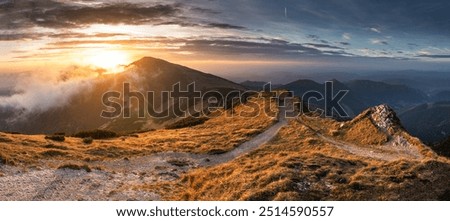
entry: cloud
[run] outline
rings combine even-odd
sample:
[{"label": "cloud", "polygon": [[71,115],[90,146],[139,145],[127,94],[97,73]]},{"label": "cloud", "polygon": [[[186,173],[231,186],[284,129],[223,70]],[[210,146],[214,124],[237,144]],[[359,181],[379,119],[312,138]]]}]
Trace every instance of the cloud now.
[{"label": "cloud", "polygon": [[38,26],[54,28],[81,27],[93,24],[120,24],[139,25],[158,22],[165,18],[172,17],[176,15],[181,9],[176,5],[164,5],[144,6],[126,3],[121,3],[119,4],[105,5],[97,7],[86,7],[64,6],[58,8],[50,9],[46,11],[35,11],[31,16],[32,22]]},{"label": "cloud", "polygon": [[323,44],[328,44],[330,43],[326,40],[322,39],[317,35],[310,35],[312,34],[305,36],[309,39],[310,39],[315,42],[319,42]]},{"label": "cloud", "polygon": [[316,48],[320,48],[335,49],[343,49],[343,48],[327,44],[319,44],[307,43],[303,45]]},{"label": "cloud", "polygon": [[378,29],[373,27],[369,29],[373,32],[380,33],[382,32]]},{"label": "cloud", "polygon": [[18,33],[4,34],[0,34],[0,41],[11,41],[32,40],[38,40],[46,38],[78,38],[76,39],[85,38],[104,38],[122,36],[128,36],[127,34],[119,33],[97,33],[89,34],[73,32],[49,33],[31,33],[27,32],[23,33],[17,32]]},{"label": "cloud", "polygon": [[89,89],[93,82],[93,79],[98,75],[98,71],[85,67],[73,67],[63,71],[56,78],[45,74],[41,75],[36,73],[28,75],[23,75],[14,82],[15,84],[12,88],[13,93],[8,96],[0,96],[0,108],[4,108],[20,110],[14,120],[19,120],[28,117],[29,114],[36,113],[42,113],[52,108],[61,107],[69,104],[71,97],[81,91]]},{"label": "cloud", "polygon": [[169,5],[164,5],[160,4],[154,5],[142,5],[127,3],[103,4],[98,5],[72,4],[50,0],[32,1],[21,0],[15,1],[6,9],[0,10],[1,19],[0,28],[5,29],[30,28],[31,27],[61,28],[65,29],[70,28],[77,28],[87,26],[93,24],[139,24],[161,22],[161,20],[174,17],[182,10],[180,6],[175,4]]},{"label": "cloud", "polygon": [[319,39],[321,38],[317,35],[310,34],[306,36],[306,37],[315,41],[321,40]]},{"label": "cloud", "polygon": [[41,38],[46,35],[34,33],[13,33],[11,34],[0,34],[0,41],[10,41],[27,40],[36,40]]},{"label": "cloud", "polygon": [[223,23],[209,23],[204,26],[212,28],[229,29],[237,29],[241,30],[246,29],[245,27],[241,26],[234,25]]},{"label": "cloud", "polygon": [[389,45],[389,43],[387,41],[378,39],[370,39],[370,43],[376,45]]},{"label": "cloud", "polygon": [[344,33],[343,35],[342,33],[342,38],[345,40],[351,40],[352,37],[351,36],[349,33]]},{"label": "cloud", "polygon": [[76,2],[64,2],[49,0],[34,1],[18,0],[9,4],[7,9],[4,7],[0,8],[0,29],[8,29],[13,30],[40,27],[56,29],[80,28],[87,27],[93,24],[118,25],[118,24],[135,25],[153,25],[178,24],[181,26],[190,26],[210,28],[233,29],[245,29],[243,26],[211,21],[207,22],[195,18],[200,12],[209,16],[220,13],[210,9],[195,7],[191,7],[181,4],[150,4],[146,3],[138,4],[126,2],[103,3],[91,4],[80,4]]},{"label": "cloud", "polygon": [[450,54],[446,55],[448,54],[436,55],[438,54],[421,54],[423,55],[419,55],[416,57],[429,58],[437,58],[435,59],[444,58],[450,58]]},{"label": "cloud", "polygon": [[97,33],[89,34],[74,32],[62,32],[60,33],[53,33],[46,35],[46,37],[53,38],[104,38],[122,36],[128,36],[127,34],[121,33]]},{"label": "cloud", "polygon": [[83,47],[89,45],[105,44],[106,45],[137,45],[148,50],[163,50],[167,52],[187,52],[196,53],[199,55],[205,54],[210,55],[234,55],[238,56],[242,55],[255,54],[274,57],[281,56],[323,56],[332,54],[336,56],[341,55],[349,55],[342,51],[344,49],[337,46],[326,44],[317,44],[311,43],[303,44],[291,42],[279,39],[265,38],[250,38],[238,37],[216,38],[173,38],[157,37],[155,38],[148,38],[120,40],[84,40],[62,41],[54,42],[47,45],[47,49],[66,47]]}]

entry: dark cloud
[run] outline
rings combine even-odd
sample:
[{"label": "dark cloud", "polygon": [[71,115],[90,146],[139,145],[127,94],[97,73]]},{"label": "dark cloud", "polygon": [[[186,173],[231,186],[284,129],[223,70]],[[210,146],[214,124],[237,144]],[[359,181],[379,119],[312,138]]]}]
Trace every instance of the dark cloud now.
[{"label": "dark cloud", "polygon": [[0,34],[0,41],[10,41],[31,40],[38,40],[46,38],[103,38],[121,36],[127,36],[126,34],[120,33],[100,33],[88,34],[72,32],[68,32],[66,33],[20,33],[4,34]]},{"label": "dark cloud", "polygon": [[144,6],[126,3],[119,3],[121,4],[108,5],[104,5],[97,7],[88,7],[64,6],[44,11],[34,11],[31,15],[30,20],[38,26],[54,28],[82,27],[93,24],[120,24],[139,25],[160,22],[164,18],[173,17],[182,10],[176,5],[164,5]]},{"label": "dark cloud", "polygon": [[312,43],[308,43],[303,45],[310,46],[316,48],[320,48],[335,49],[343,49],[343,48],[327,44],[318,44]]},{"label": "dark cloud", "polygon": [[69,32],[65,33],[55,33],[49,34],[45,37],[54,38],[94,38],[92,37],[99,38],[115,37],[120,36],[128,36],[128,35],[121,33],[101,33],[89,34],[73,32]]},{"label": "dark cloud", "polygon": [[224,23],[209,23],[205,26],[213,28],[228,29],[242,29],[240,30],[246,29],[246,28],[242,26],[232,25]]},{"label": "dark cloud", "polygon": [[0,41],[12,41],[29,40],[36,40],[41,38],[45,35],[42,34],[30,33],[15,33],[11,34],[0,34]]},{"label": "dark cloud", "polygon": [[352,45],[348,42],[340,42],[338,43],[344,46],[348,46]]},{"label": "dark cloud", "polygon": [[450,55],[437,55],[433,54],[431,55],[419,55],[416,57],[431,58],[450,58]]},{"label": "dark cloud", "polygon": [[221,12],[214,10],[205,8],[197,7],[191,7],[190,10],[191,11],[195,13],[200,13],[204,14],[217,15],[221,13]]},{"label": "dark cloud", "polygon": [[18,0],[0,8],[0,29],[14,29],[36,27],[36,26],[57,29],[63,29],[84,27],[95,24],[118,25],[116,24],[139,25],[149,24],[153,25],[174,24],[182,26],[190,26],[210,28],[233,29],[246,29],[242,26],[216,22],[202,22],[192,18],[183,15],[194,10],[196,13],[217,14],[219,13],[210,9],[205,9],[198,7],[188,7],[182,4],[158,4],[150,5],[146,4],[120,3],[110,3],[90,5],[85,4],[65,3],[49,0],[34,1]]},{"label": "dark cloud", "polygon": [[319,42],[323,44],[329,44],[329,41],[321,39],[318,35],[315,35],[311,34],[306,36],[309,40],[310,39],[315,42]]},{"label": "dark cloud", "polygon": [[7,8],[0,10],[0,14],[2,21],[0,28],[5,29],[25,28],[37,26],[52,28],[74,28],[86,26],[93,24],[140,24],[161,22],[161,19],[173,17],[181,11],[181,6],[176,4],[168,5],[163,5],[159,4],[150,6],[127,3],[105,4],[91,6],[87,5],[64,4],[60,2],[49,0],[33,1],[19,0],[14,2]]},{"label": "dark cloud", "polygon": [[317,35],[310,34],[306,36],[308,38],[314,40],[318,40],[321,38]]}]

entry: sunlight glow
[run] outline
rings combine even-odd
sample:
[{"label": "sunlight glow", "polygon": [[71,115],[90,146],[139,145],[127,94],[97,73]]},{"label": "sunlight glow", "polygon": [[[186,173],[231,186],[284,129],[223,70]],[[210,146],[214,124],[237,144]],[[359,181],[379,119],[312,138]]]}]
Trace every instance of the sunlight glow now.
[{"label": "sunlight glow", "polygon": [[99,52],[94,53],[89,57],[87,58],[86,62],[91,65],[105,69],[109,72],[117,72],[124,68],[122,67],[130,63],[130,57],[126,52],[120,51],[101,51]]}]

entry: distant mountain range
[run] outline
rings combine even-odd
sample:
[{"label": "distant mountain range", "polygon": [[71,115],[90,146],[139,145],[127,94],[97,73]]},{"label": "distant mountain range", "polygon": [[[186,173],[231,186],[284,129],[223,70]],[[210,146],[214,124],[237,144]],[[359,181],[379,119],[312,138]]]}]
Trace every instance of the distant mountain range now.
[{"label": "distant mountain range", "polygon": [[[385,103],[397,110],[399,110],[429,101],[427,95],[419,90],[402,85],[393,85],[381,82],[377,82],[368,80],[354,80],[344,83],[337,80],[332,80],[334,86],[333,91],[335,95],[340,90],[344,90],[348,91],[347,95],[343,98],[342,103],[346,108],[350,117],[352,117],[369,107]],[[295,92],[295,95],[300,96],[311,90],[318,91],[324,94],[325,85],[309,80],[300,80],[284,85],[281,87]]]},{"label": "distant mountain range", "polygon": [[419,105],[406,111],[402,112],[399,116],[403,124],[410,134],[418,137],[423,141],[427,143],[432,144],[440,141],[444,139],[450,135],[450,101],[445,102],[441,102],[426,104]]}]

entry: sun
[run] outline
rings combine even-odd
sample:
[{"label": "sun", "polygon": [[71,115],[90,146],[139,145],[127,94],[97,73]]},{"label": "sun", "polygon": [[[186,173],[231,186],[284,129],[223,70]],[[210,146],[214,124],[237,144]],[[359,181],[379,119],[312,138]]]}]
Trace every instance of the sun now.
[{"label": "sun", "polygon": [[87,63],[94,66],[105,69],[110,72],[116,72],[122,69],[124,65],[126,65],[130,63],[130,57],[126,52],[120,51],[99,51],[101,52],[96,52],[92,53],[92,55],[87,58]]}]

